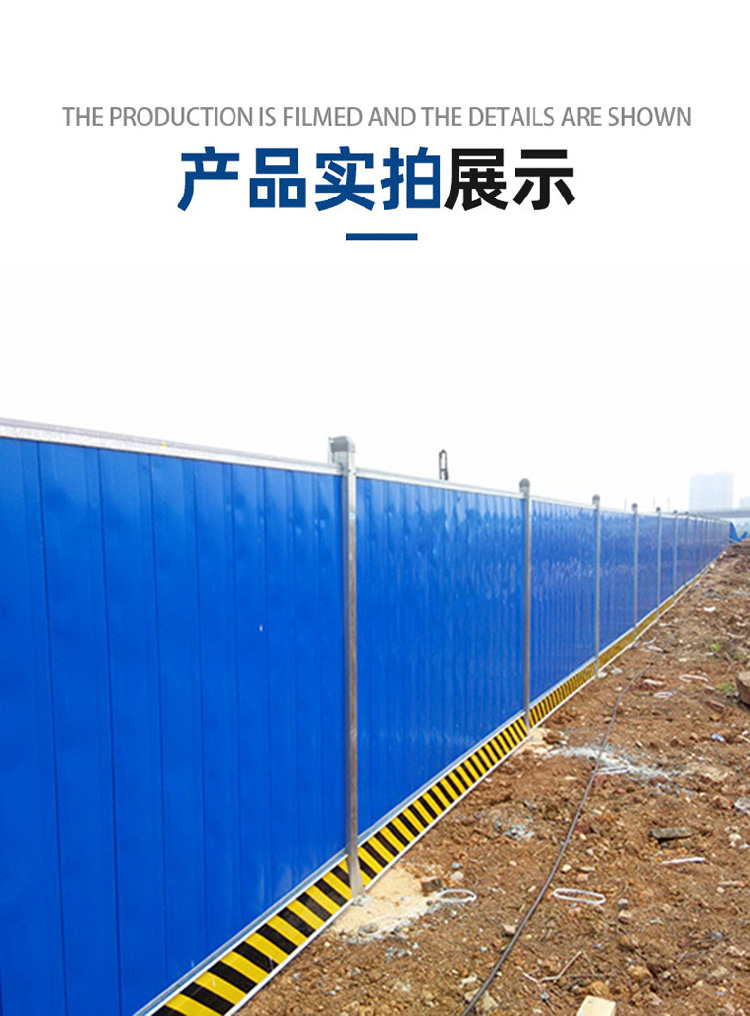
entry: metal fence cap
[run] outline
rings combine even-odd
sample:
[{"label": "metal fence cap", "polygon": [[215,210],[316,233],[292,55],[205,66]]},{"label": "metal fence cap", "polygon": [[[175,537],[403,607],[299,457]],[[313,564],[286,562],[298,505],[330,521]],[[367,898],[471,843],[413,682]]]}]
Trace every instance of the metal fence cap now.
[{"label": "metal fence cap", "polygon": [[343,435],[329,438],[329,449],[331,453],[342,452],[347,452],[354,453],[356,450],[355,444],[353,440],[347,436]]}]

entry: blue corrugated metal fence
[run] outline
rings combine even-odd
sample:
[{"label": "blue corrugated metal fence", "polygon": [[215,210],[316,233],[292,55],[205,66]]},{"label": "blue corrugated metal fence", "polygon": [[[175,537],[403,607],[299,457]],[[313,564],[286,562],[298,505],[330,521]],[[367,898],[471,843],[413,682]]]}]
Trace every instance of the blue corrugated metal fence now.
[{"label": "blue corrugated metal fence", "polygon": [[[0,642],[3,660],[0,736],[0,1013],[21,1016],[32,1007],[53,1016],[131,1016],[346,851],[346,780],[342,484],[337,468],[251,463],[79,442],[76,438],[34,439],[8,431],[0,440]],[[358,672],[360,833],[371,829],[523,707],[523,501],[518,497],[363,474],[357,481]],[[533,500],[531,699],[538,699],[593,658],[595,617],[595,509]],[[637,614],[643,619],[716,557],[726,543],[727,525],[693,518],[641,515],[639,519]],[[601,511],[601,648],[611,645],[633,626],[634,515]]]}]

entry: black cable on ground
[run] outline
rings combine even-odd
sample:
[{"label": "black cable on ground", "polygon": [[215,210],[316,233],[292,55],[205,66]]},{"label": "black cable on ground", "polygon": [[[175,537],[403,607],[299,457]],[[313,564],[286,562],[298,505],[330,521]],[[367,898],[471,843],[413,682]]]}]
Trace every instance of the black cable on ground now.
[{"label": "black cable on ground", "polygon": [[[525,928],[541,902],[556,874],[566,852],[598,772],[602,755],[608,743],[621,700],[633,685],[655,661],[650,660],[631,678],[618,696],[612,711],[612,715],[600,745],[595,763],[580,803],[563,842],[557,857],[548,876],[538,894],[518,926],[516,931],[488,976],[466,1007],[462,1011],[461,1016],[470,1016],[481,998],[488,990],[521,936]],[[678,632],[697,609],[697,604],[680,623],[667,642],[667,648],[671,645]]]}]

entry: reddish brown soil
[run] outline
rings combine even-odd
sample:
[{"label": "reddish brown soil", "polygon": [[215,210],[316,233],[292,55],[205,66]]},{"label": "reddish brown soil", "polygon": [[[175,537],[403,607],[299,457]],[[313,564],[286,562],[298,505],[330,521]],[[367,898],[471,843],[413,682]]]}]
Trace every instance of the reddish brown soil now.
[{"label": "reddish brown soil", "polygon": [[[433,875],[476,894],[475,903],[431,905],[426,914],[370,940],[330,928],[241,1011],[247,1016],[326,1014],[368,1016],[426,1013],[458,1016],[492,968],[517,923],[521,920],[549,874],[583,794],[616,699],[636,672],[648,668],[624,696],[609,740],[609,758],[630,764],[630,772],[597,777],[559,872],[477,1011],[517,1014],[575,1014],[587,993],[617,1001],[617,1014],[656,1013],[665,1016],[750,1016],[750,817],[735,806],[750,795],[750,712],[738,702],[732,678],[750,665],[750,556],[737,549],[728,552],[667,616],[595,681],[546,721],[539,745],[507,760],[410,851],[399,865],[420,877]],[[590,890],[606,897],[602,906],[575,904],[553,898],[558,886]],[[687,827],[690,836],[661,844],[650,834],[655,827]],[[705,862],[665,865],[663,861],[700,855]],[[708,681],[680,680],[683,674],[702,675]]]}]

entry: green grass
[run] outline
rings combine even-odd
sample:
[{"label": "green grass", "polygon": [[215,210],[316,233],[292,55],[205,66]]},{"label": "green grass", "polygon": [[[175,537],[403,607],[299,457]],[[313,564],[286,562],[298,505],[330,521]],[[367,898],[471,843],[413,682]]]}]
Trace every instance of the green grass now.
[{"label": "green grass", "polygon": [[717,690],[729,697],[733,697],[737,695],[737,689],[734,681],[729,681],[725,683],[716,685]]}]

